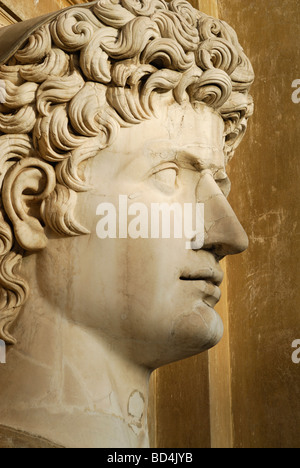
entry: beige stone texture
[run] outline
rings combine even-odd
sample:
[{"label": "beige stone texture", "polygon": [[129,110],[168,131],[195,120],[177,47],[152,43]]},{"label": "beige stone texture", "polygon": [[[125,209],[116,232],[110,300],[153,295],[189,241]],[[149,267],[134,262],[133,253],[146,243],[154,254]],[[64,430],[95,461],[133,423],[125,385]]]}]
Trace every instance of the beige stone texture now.
[{"label": "beige stone texture", "polygon": [[58,445],[52,443],[43,438],[35,437],[30,434],[3,426],[0,426],[0,448],[49,448],[63,448]]}]

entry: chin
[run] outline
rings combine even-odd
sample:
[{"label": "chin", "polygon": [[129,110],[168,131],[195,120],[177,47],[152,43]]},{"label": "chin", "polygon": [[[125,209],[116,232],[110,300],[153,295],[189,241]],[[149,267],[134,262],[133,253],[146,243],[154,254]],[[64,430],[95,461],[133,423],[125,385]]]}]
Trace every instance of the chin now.
[{"label": "chin", "polygon": [[192,312],[185,314],[178,318],[173,327],[172,332],[172,344],[178,349],[178,353],[181,353],[180,359],[192,356],[207,350],[217,345],[223,336],[224,328],[222,320],[218,313],[211,307],[201,302],[194,307]]},{"label": "chin", "polygon": [[[148,355],[147,364],[153,369],[184,359],[188,358],[203,352],[217,345],[223,336],[224,328],[222,320],[218,313],[211,307],[202,302],[198,302],[190,313],[187,312],[179,315],[166,335],[164,342],[157,343],[155,347],[154,344],[152,350]],[[152,354],[154,349],[156,350],[155,355]]]}]

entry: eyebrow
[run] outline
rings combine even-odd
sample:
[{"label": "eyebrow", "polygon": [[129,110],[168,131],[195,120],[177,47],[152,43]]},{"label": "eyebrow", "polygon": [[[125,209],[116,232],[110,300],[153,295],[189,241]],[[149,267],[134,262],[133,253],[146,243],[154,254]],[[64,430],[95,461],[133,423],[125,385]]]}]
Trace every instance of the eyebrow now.
[{"label": "eyebrow", "polygon": [[[221,172],[225,175],[220,180],[227,178],[223,148],[212,145],[212,146],[199,141],[194,142],[190,144],[179,146],[180,145],[175,145],[169,140],[155,140],[150,143],[147,148],[147,151],[150,156],[158,159],[157,164],[158,165],[162,162],[177,162],[181,163],[182,167],[187,166],[191,169],[198,170],[213,169],[214,174]],[[217,154],[219,156],[218,161],[214,161],[212,154],[217,157]],[[205,151],[206,153],[207,161],[205,161]]]},{"label": "eyebrow", "polygon": [[[174,159],[179,162],[182,166],[187,165],[192,168],[198,171],[202,171],[206,169],[211,169],[214,175],[219,172],[223,172],[225,178],[227,177],[225,165],[225,160],[223,150],[216,147],[212,147],[208,145],[188,145],[181,147],[176,150],[176,156]],[[212,152],[221,156],[221,162],[219,157],[216,162],[211,156]],[[205,149],[207,152],[207,160],[205,157],[204,153]]]},{"label": "eyebrow", "polygon": [[179,146],[180,145],[174,146],[170,140],[154,140],[156,141],[151,141],[147,148],[151,153],[158,155],[163,153],[167,150],[169,152],[175,152],[173,153],[184,152],[189,153],[196,158],[200,148],[200,150],[207,149],[214,152],[223,152],[223,148],[206,144],[202,142],[198,142],[191,144]]}]

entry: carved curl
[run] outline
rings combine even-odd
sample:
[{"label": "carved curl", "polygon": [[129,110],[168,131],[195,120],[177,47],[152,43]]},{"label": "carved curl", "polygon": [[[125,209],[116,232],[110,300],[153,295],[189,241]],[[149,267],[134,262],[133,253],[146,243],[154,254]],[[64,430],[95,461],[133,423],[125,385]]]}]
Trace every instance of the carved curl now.
[{"label": "carved curl", "polygon": [[[46,225],[60,235],[73,236],[87,234],[87,230],[76,221],[73,214],[78,192],[88,190],[80,167],[83,161],[93,157],[114,141],[121,127],[127,127],[153,117],[152,97],[154,93],[170,92],[179,104],[188,99],[195,107],[200,103],[210,106],[220,113],[225,122],[224,147],[225,157],[229,159],[245,133],[248,119],[253,110],[253,104],[248,92],[254,77],[252,68],[232,28],[225,23],[197,11],[185,0],[101,0],[87,8],[75,7],[64,11],[32,34],[23,48],[17,51],[11,60],[0,67],[0,187],[2,191],[7,172],[21,159],[35,157],[54,167],[56,176],[56,188],[42,203],[41,214]],[[22,256],[3,206],[0,203],[0,337],[8,343],[15,343],[8,329],[28,295],[28,286],[19,276],[18,271]]]}]

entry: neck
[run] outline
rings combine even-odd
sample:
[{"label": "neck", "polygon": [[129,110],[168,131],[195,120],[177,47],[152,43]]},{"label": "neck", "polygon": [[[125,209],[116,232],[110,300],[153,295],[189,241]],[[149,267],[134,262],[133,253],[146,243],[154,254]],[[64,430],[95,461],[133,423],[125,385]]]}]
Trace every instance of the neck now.
[{"label": "neck", "polygon": [[120,354],[116,345],[90,330],[83,328],[64,319],[60,311],[56,311],[32,288],[32,293],[21,314],[14,333],[19,343],[8,349],[6,365],[0,365],[0,386],[1,390],[0,409],[0,418],[1,424],[45,439],[65,447],[102,448],[148,447],[147,414],[149,370],[134,363]]}]

